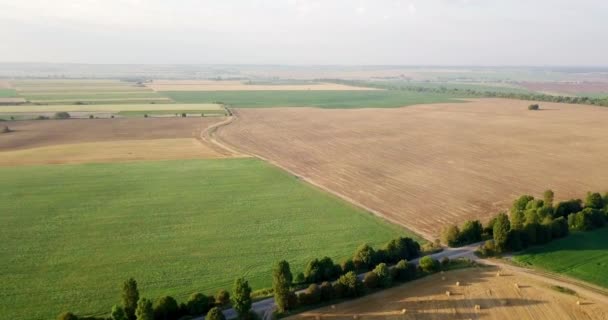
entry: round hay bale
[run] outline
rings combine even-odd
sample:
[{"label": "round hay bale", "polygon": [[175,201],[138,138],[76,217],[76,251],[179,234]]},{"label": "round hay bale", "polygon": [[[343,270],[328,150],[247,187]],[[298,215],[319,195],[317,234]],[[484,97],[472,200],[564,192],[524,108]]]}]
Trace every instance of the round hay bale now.
[{"label": "round hay bale", "polygon": [[577,299],[576,304],[580,306],[581,305],[581,301],[579,299],[578,301]]},{"label": "round hay bale", "polygon": [[477,304],[477,305],[474,306],[475,310],[477,310],[477,311],[481,309],[481,306]]},{"label": "round hay bale", "polygon": [[407,311],[405,308],[401,310],[401,314],[405,314]]},{"label": "round hay bale", "polygon": [[518,283],[516,283],[514,284],[515,288],[519,289],[520,287]]},{"label": "round hay bale", "polygon": [[440,271],[440,274],[444,274],[444,271]]},{"label": "round hay bale", "polygon": [[336,306],[335,305],[331,305],[331,309],[336,309]]},{"label": "round hay bale", "polygon": [[496,276],[499,277],[501,276],[501,272],[500,271],[496,273]]},{"label": "round hay bale", "polygon": [[354,320],[358,319],[358,315],[356,314],[354,314],[353,317],[353,319],[356,319]]},{"label": "round hay bale", "polygon": [[449,296],[447,297],[451,296],[451,292],[450,291],[446,291],[446,296]]},{"label": "round hay bale", "polygon": [[445,277],[441,277],[441,280],[445,281],[447,279]]},{"label": "round hay bale", "polygon": [[456,283],[456,286],[460,286],[460,282],[458,280]]}]

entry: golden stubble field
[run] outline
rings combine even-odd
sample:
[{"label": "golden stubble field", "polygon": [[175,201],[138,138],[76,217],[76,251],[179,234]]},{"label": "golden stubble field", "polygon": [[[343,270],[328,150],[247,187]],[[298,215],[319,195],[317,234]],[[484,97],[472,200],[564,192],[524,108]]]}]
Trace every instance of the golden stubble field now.
[{"label": "golden stubble field", "polygon": [[36,165],[43,164],[64,164],[98,162],[115,162],[145,160],[202,159],[231,157],[232,155],[207,141],[203,133],[208,128],[221,122],[224,118],[217,117],[213,118],[165,118],[87,119],[32,121],[9,122],[11,132],[2,134],[0,138],[0,166]]},{"label": "golden stubble field", "polygon": [[608,108],[550,103],[541,103],[542,111],[528,111],[528,101],[496,99],[479,99],[467,103],[423,105],[392,109],[358,109],[354,110],[303,108],[243,109],[235,111],[239,119],[217,131],[220,140],[241,150],[261,156],[326,189],[332,190],[392,221],[405,226],[429,239],[437,238],[441,227],[451,223],[461,224],[465,219],[487,219],[498,211],[507,209],[514,198],[522,194],[540,195],[547,188],[553,189],[558,199],[584,196],[588,190],[608,191]]},{"label": "golden stubble field", "polygon": [[434,275],[359,299],[302,313],[287,319],[308,319],[312,320],[333,319],[387,320],[392,319],[422,319],[426,320],[443,319],[488,319],[492,320],[505,319],[608,319],[608,307],[604,301],[594,300],[598,297],[588,297],[582,294],[566,294],[555,290],[548,284],[526,276],[520,273],[501,273],[501,276],[496,276],[498,270],[494,267],[479,267],[472,269],[466,269]]}]

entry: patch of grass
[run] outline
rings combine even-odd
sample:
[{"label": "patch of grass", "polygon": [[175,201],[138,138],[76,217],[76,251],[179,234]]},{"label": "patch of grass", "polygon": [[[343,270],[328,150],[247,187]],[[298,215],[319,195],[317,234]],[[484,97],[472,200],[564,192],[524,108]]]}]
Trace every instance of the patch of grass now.
[{"label": "patch of grass", "polygon": [[271,265],[281,259],[288,259],[294,273],[301,271],[307,261],[327,255],[338,261],[351,255],[359,244],[365,242],[378,246],[397,236],[413,236],[402,229],[301,182],[296,178],[259,160],[258,159],[184,160],[107,164],[59,165],[0,168],[0,289],[0,307],[6,319],[54,319],[58,313],[68,310],[81,314],[107,315],[112,305],[120,301],[120,284],[128,277],[137,278],[142,296],[154,298],[164,295],[171,295],[182,301],[196,291],[212,294],[223,288],[230,289],[235,278],[245,276],[254,289],[271,287]]},{"label": "patch of grass", "polygon": [[268,107],[309,107],[332,108],[393,108],[417,104],[447,102],[455,102],[454,97],[444,94],[381,90],[374,91],[205,91],[183,91],[161,92],[178,103],[210,103],[218,101],[231,106],[245,108]]},{"label": "patch of grass", "polygon": [[608,288],[608,250],[608,228],[604,228],[589,232],[580,232],[574,233],[565,238],[556,240],[548,244],[541,246],[529,249],[514,257],[515,261],[527,265],[536,267],[576,278]]}]

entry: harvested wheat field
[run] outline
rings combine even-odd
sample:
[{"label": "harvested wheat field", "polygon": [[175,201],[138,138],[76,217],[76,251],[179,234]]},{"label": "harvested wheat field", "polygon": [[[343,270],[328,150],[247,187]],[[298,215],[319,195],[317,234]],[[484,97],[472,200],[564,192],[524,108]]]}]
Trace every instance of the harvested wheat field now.
[{"label": "harvested wheat field", "polygon": [[33,148],[28,149],[0,152],[0,166],[40,165],[45,164],[55,164],[100,163],[133,161],[144,160],[204,159],[222,158],[226,156],[213,149],[202,141],[192,138],[178,138],[176,139],[130,140],[66,144]]},{"label": "harvested wheat field", "polygon": [[554,189],[557,198],[582,197],[589,190],[608,191],[608,126],[608,108],[550,103],[541,103],[542,111],[528,111],[526,101],[497,99],[480,99],[466,103],[447,103],[392,109],[353,109],[349,110],[305,108],[237,109],[238,120],[218,130],[219,138],[238,149],[261,156],[324,188],[335,192],[394,222],[401,224],[429,239],[437,238],[441,226],[474,218],[486,219],[500,210],[508,208],[513,199],[522,194],[540,195],[546,188]]},{"label": "harvested wheat field", "polygon": [[146,86],[156,91],[303,91],[307,90],[316,91],[343,91],[378,90],[374,88],[368,88],[351,86],[331,83],[315,83],[293,84],[250,84],[240,81],[225,81],[203,80],[155,80],[154,82],[146,84]]},{"label": "harvested wheat field", "polygon": [[202,134],[207,128],[221,122],[223,118],[153,118],[58,120],[13,122],[9,124],[11,132],[2,135],[0,142],[0,166],[101,162],[144,160],[196,159],[222,158],[232,155],[207,141]]},{"label": "harvested wheat field", "polygon": [[[557,291],[547,284],[518,273],[505,274],[499,277],[495,276],[498,270],[493,267],[485,267],[447,272],[445,275],[435,275],[359,299],[303,313],[287,319],[362,319],[505,319],[608,319],[608,306],[602,301],[596,301],[583,295],[567,294]],[[457,287],[456,282],[460,282]]]}]

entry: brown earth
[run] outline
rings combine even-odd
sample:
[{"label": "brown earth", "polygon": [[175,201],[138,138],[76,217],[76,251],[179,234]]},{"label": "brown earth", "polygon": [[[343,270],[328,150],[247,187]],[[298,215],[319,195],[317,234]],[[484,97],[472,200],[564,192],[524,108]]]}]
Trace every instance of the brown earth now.
[{"label": "brown earth", "polygon": [[514,198],[523,194],[541,195],[545,189],[553,189],[558,199],[584,196],[588,190],[608,191],[608,126],[608,108],[550,103],[541,103],[541,111],[527,111],[528,101],[493,99],[481,99],[467,103],[423,105],[392,109],[356,109],[352,110],[304,108],[243,109],[236,110],[237,120],[217,131],[218,138],[237,149],[260,156],[323,188],[334,192],[389,220],[400,224],[429,239],[437,238],[441,226],[454,223],[460,224],[466,219],[487,219],[499,211],[507,209]]},{"label": "brown earth", "polygon": [[220,122],[222,118],[208,118],[199,117],[195,118],[144,118],[88,119],[32,121],[22,121],[6,122],[13,132],[0,138],[0,151],[5,151],[63,144],[69,144],[90,142],[132,140],[170,139],[181,138],[200,138],[201,131],[215,123]]},{"label": "brown earth", "polygon": [[589,93],[606,93],[608,96],[608,82],[521,82],[520,85],[532,91],[550,92],[570,94]]},{"label": "brown earth", "polygon": [[[359,319],[363,320],[374,319],[549,319],[553,320],[564,319],[608,319],[608,308],[605,297],[601,300],[582,294],[567,294],[557,291],[549,285],[520,273],[502,273],[500,277],[496,276],[498,270],[494,267],[480,267],[433,275],[410,283],[355,300],[307,312],[286,319],[318,319]],[[450,290],[450,297],[445,293]],[[481,307],[477,311],[475,305]],[[461,282],[458,287],[455,282]]]}]

